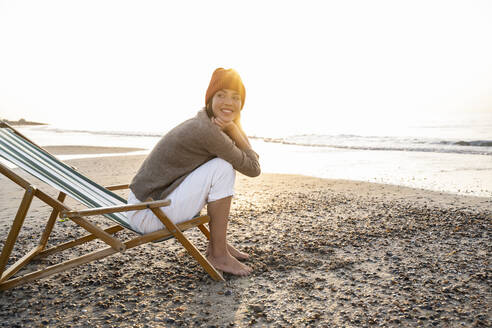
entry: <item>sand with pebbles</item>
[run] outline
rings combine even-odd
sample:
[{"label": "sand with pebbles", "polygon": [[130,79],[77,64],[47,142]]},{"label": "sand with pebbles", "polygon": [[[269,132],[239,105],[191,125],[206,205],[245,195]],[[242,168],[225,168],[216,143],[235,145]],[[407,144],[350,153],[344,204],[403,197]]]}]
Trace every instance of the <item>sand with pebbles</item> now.
[{"label": "sand with pebbles", "polygon": [[[41,280],[0,292],[0,327],[122,327],[126,326],[145,327],[247,327],[254,326],[293,327],[436,326],[440,327],[491,326],[492,280],[490,259],[492,224],[492,199],[459,196],[394,186],[287,175],[263,174],[254,180],[238,174],[230,221],[230,241],[252,255],[248,262],[255,270],[249,277],[226,276],[226,283],[213,282],[175,240],[144,246]],[[102,185],[128,183],[142,161],[143,156],[125,156],[81,159],[69,161],[79,170]],[[34,200],[13,253],[15,260],[36,244],[50,209],[38,201]],[[0,177],[0,248],[4,243],[23,191],[4,177]],[[99,241],[31,264],[26,270],[32,270],[103,246]],[[82,233],[72,222],[59,220],[49,242],[63,242]],[[187,235],[202,251],[207,247],[199,231],[188,231]],[[43,190],[50,190],[33,178],[23,175]],[[93,221],[109,226],[104,218],[94,217]],[[130,236],[131,232],[120,232],[119,236]]]}]

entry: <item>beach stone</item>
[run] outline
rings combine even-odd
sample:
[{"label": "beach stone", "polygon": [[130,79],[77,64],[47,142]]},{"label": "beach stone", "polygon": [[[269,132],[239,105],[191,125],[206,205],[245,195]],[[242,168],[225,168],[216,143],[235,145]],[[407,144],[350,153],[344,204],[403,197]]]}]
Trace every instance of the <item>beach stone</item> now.
[{"label": "beach stone", "polygon": [[260,313],[264,311],[264,305],[260,304],[251,304],[250,303],[249,308],[256,313]]},{"label": "beach stone", "polygon": [[[484,326],[492,326],[488,314],[487,293],[491,276],[487,273],[490,215],[476,207],[447,209],[440,206],[422,206],[398,192],[382,195],[378,187],[348,183],[344,192],[338,191],[342,182],[322,181],[306,177],[301,178],[260,176],[262,183],[256,184],[255,179],[244,179],[238,175],[236,202],[231,210],[230,227],[231,242],[239,245],[251,255],[248,265],[253,266],[254,272],[249,278],[239,278],[228,275],[226,284],[213,282],[186,253],[181,256],[180,246],[173,241],[129,250],[123,254],[87,265],[84,270],[73,270],[71,274],[57,274],[38,283],[28,284],[1,293],[0,302],[0,325],[5,327],[22,326],[30,327],[45,320],[49,326],[69,327],[170,326],[225,327],[236,321],[236,326],[246,327],[253,321],[253,326],[293,327],[434,326]],[[56,226],[77,236],[81,231],[69,222],[63,222],[67,226]],[[206,243],[199,234],[189,236],[201,250],[206,248]],[[38,240],[19,237],[25,242],[20,246],[19,255]],[[119,290],[110,288],[116,278],[123,285]],[[40,228],[33,226],[29,234],[35,235]],[[422,201],[434,197],[423,192]],[[376,188],[369,192],[360,192],[360,188]],[[55,242],[68,241],[65,234]],[[79,246],[85,250],[96,250],[91,246]],[[7,232],[0,231],[0,244]],[[57,259],[70,258],[62,252]],[[249,188],[241,187],[242,181],[249,183]],[[89,312],[81,319],[82,309]],[[186,305],[186,311],[176,310]],[[337,326],[331,323],[336,316]],[[122,305],[127,312],[119,312]],[[118,165],[125,165],[124,158]]]}]

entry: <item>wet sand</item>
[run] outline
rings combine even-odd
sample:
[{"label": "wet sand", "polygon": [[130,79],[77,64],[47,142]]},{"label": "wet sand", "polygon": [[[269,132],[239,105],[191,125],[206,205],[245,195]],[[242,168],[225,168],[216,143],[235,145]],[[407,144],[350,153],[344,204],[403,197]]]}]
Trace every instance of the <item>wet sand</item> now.
[{"label": "wet sand", "polygon": [[90,146],[65,145],[63,146],[48,146],[42,147],[52,154],[58,155],[91,154],[105,154],[122,153],[126,153],[143,150],[145,150],[141,148],[121,147],[112,147]]},{"label": "wet sand", "polygon": [[[182,327],[247,327],[254,326],[293,327],[436,326],[440,327],[491,326],[492,280],[490,263],[492,222],[492,199],[461,196],[395,186],[340,180],[330,180],[291,175],[265,174],[253,179],[238,174],[230,221],[230,242],[252,255],[248,262],[255,270],[248,278],[225,275],[226,283],[213,282],[175,240],[141,247],[0,293],[0,327],[52,326],[57,327]],[[143,160],[143,156],[72,159],[70,163],[101,185],[128,183]],[[36,244],[50,209],[36,199],[32,204],[13,254],[15,261]],[[4,243],[22,196],[22,190],[2,175],[0,179],[0,248]],[[99,241],[34,263],[26,269],[31,270],[104,246]],[[81,236],[82,230],[69,221],[59,221],[49,242],[64,242],[71,236]],[[207,247],[199,231],[188,231],[187,235],[202,251]],[[22,174],[42,190],[50,190],[39,181]],[[111,224],[103,218],[94,217],[103,227]],[[119,236],[132,236],[132,232],[119,232]]]}]

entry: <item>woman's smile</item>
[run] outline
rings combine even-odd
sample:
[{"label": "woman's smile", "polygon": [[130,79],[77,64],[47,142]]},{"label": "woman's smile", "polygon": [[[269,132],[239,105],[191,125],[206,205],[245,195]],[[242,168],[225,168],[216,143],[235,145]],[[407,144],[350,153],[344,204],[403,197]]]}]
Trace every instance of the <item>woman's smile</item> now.
[{"label": "woman's smile", "polygon": [[231,109],[224,108],[220,110],[222,111],[222,112],[226,114],[232,114],[234,111]]}]

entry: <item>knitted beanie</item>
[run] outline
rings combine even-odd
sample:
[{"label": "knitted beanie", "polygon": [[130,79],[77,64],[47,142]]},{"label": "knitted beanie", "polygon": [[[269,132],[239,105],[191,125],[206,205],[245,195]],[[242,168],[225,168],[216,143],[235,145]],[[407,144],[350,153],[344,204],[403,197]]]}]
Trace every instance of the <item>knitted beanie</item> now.
[{"label": "knitted beanie", "polygon": [[245,101],[245,88],[239,75],[234,69],[217,68],[213,73],[210,82],[209,86],[206,92],[205,101],[206,106],[216,92],[222,89],[230,89],[236,91],[240,94],[241,98],[241,109],[243,108]]}]

